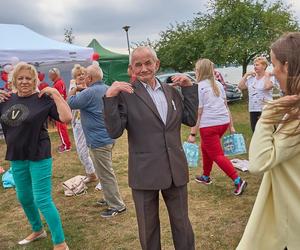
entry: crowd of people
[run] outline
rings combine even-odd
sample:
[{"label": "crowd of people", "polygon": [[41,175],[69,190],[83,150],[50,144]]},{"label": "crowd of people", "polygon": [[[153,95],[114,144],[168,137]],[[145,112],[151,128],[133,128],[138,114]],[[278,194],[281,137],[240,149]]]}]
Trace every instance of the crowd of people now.
[{"label": "crowd of people", "polygon": [[[113,169],[112,152],[116,140],[127,129],[128,145],[128,180],[135,206],[141,249],[161,249],[159,210],[159,194],[161,193],[167,207],[175,250],[195,250],[194,232],[188,214],[188,197],[187,184],[189,180],[189,171],[181,140],[181,123],[191,127],[190,134],[186,140],[195,144],[195,137],[199,131],[201,143],[203,174],[195,176],[195,181],[207,185],[212,183],[211,172],[214,162],[218,165],[232,181],[235,187],[233,194],[238,196],[243,194],[248,183],[240,177],[230,161],[224,154],[220,140],[227,130],[231,133],[235,133],[232,117],[227,103],[224,89],[219,77],[215,75],[214,64],[208,59],[199,59],[195,66],[197,84],[184,75],[172,76],[172,84],[162,84],[155,76],[161,65],[154,49],[142,45],[131,52],[128,72],[131,78],[130,83],[117,81],[108,86],[103,82],[103,73],[99,65],[93,64],[85,68],[76,64],[72,70],[72,78],[68,94],[58,68],[49,69],[49,77],[53,83],[53,88],[44,83],[44,75],[37,72],[33,65],[21,62],[16,65],[11,78],[13,92],[0,92],[0,109],[1,121],[7,146],[6,158],[10,163],[16,186],[17,197],[32,228],[32,233],[17,244],[24,245],[48,236],[41,222],[39,211],[44,217],[50,230],[55,250],[68,249],[59,213],[52,199],[51,192],[52,161],[51,154],[51,144],[46,125],[49,118],[55,120],[61,143],[57,152],[62,153],[72,150],[67,125],[71,121],[77,153],[86,173],[85,182],[97,181],[103,191],[103,198],[96,203],[105,208],[100,215],[104,218],[109,218],[126,212],[126,206],[121,196],[116,176]],[[279,250],[299,248],[300,215],[297,210],[300,206],[300,185],[298,179],[300,172],[297,165],[300,159],[300,118],[299,106],[300,100],[300,32],[285,34],[272,44],[270,53],[273,66],[273,73],[266,72],[268,61],[263,57],[259,57],[254,60],[254,71],[245,73],[239,84],[239,88],[248,90],[250,121],[253,134],[249,152],[250,172],[264,174],[254,206],[244,233],[237,249]],[[285,95],[273,101],[271,92],[276,78]],[[175,87],[181,86],[181,94]]]}]

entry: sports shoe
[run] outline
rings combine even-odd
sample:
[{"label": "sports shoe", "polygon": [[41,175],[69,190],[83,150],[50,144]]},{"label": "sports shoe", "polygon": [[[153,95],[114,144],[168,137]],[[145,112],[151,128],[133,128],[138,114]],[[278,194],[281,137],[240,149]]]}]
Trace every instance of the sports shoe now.
[{"label": "sports shoe", "polygon": [[208,185],[212,183],[212,181],[209,176],[203,176],[205,175],[200,176],[198,175],[195,177],[195,181],[201,183]]},{"label": "sports shoe", "polygon": [[67,148],[63,145],[59,146],[57,149],[58,153],[62,153],[66,152],[71,151],[71,148]]},{"label": "sports shoe", "polygon": [[100,216],[104,218],[108,218],[113,217],[126,211],[126,207],[123,208],[119,210],[118,210],[114,208],[108,208],[102,212],[101,212]]},{"label": "sports shoe", "polygon": [[235,184],[236,190],[235,188],[234,195],[235,195],[237,196],[242,194],[246,188],[247,186],[247,182],[241,179],[240,178],[240,182],[237,184]]}]

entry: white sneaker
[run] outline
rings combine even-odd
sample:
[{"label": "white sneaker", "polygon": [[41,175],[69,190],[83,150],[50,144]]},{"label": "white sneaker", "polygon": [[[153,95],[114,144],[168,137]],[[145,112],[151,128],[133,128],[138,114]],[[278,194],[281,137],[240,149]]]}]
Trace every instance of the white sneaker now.
[{"label": "white sneaker", "polygon": [[100,182],[96,185],[95,190],[100,191],[102,190],[102,186]]},{"label": "white sneaker", "polygon": [[46,238],[47,236],[47,235],[46,231],[43,231],[43,232],[34,238],[30,240],[26,239],[24,239],[18,242],[19,245],[25,245],[30,243],[39,239]]}]

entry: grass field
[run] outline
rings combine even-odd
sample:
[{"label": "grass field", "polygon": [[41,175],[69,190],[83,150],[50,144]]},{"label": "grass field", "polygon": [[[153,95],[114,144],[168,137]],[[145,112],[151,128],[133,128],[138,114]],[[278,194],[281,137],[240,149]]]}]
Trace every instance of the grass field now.
[{"label": "grass field", "polygon": [[[65,180],[79,174],[85,174],[77,156],[75,148],[70,152],[59,154],[54,151],[59,144],[58,135],[54,131],[51,135],[53,150],[54,167],[53,174],[53,194],[54,200],[61,214],[67,242],[71,250],[118,250],[131,250],[140,249],[134,206],[127,180],[127,139],[125,134],[118,140],[113,151],[113,164],[119,184],[122,196],[128,208],[126,213],[111,219],[104,219],[100,217],[100,208],[95,205],[96,200],[102,196],[101,192],[94,190],[95,183],[89,184],[88,194],[77,197],[64,197],[61,183]],[[235,249],[241,237],[253,205],[261,179],[248,173],[240,173],[249,183],[246,191],[241,197],[237,197],[232,194],[234,188],[231,181],[216,165],[212,171],[213,185],[205,186],[197,183],[193,180],[195,175],[201,173],[201,163],[199,168],[190,170],[189,197],[189,214],[195,234],[196,249],[205,250],[230,250]],[[36,249],[40,250],[52,248],[50,236],[43,240],[32,243],[26,248],[17,246],[16,242],[30,233],[30,227],[21,208],[16,199],[15,192],[12,188],[5,190],[0,186],[0,249]],[[244,134],[246,140],[249,145],[251,135],[248,117],[247,106],[243,101],[230,105],[236,130]],[[160,212],[162,239],[162,249],[174,249],[171,234],[166,208],[163,202],[160,202]],[[0,152],[1,166],[8,169],[8,163],[3,160],[6,148],[5,143],[0,141]],[[182,139],[186,139],[189,132],[187,127],[182,128]],[[243,155],[239,157],[247,159],[247,155]]]}]

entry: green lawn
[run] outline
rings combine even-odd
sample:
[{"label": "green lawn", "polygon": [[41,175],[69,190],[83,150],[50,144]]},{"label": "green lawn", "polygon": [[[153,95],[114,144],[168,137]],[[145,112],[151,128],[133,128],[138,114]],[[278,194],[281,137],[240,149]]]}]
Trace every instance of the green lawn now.
[{"label": "green lawn", "polygon": [[[100,217],[100,208],[95,205],[95,201],[101,197],[101,192],[94,190],[95,183],[89,185],[88,194],[77,197],[64,197],[61,183],[65,180],[79,174],[84,174],[83,168],[78,159],[75,148],[70,152],[59,154],[54,150],[59,144],[57,135],[54,131],[51,135],[53,150],[54,165],[53,176],[53,196],[57,206],[60,211],[67,241],[71,249],[85,250],[92,249],[98,250],[123,249],[140,249],[134,206],[130,190],[127,183],[127,140],[125,135],[117,141],[113,154],[113,161],[122,196],[126,203],[128,209],[126,213],[111,219],[104,219]],[[241,237],[254,202],[261,179],[248,173],[240,173],[248,182],[248,187],[243,196],[237,197],[232,194],[234,188],[231,181],[216,165],[212,173],[213,184],[209,186],[204,186],[193,181],[195,174],[201,174],[201,163],[199,168],[190,170],[189,197],[189,209],[192,225],[194,229],[196,242],[196,249],[211,250],[218,250],[235,249]],[[15,197],[15,191],[12,189],[4,190],[1,186],[0,191],[0,206],[1,210],[0,225],[0,249],[51,249],[52,245],[49,235],[45,240],[35,242],[26,248],[17,246],[16,242],[30,233],[30,228],[23,212]],[[250,141],[251,133],[248,118],[247,105],[243,102],[229,105],[234,118],[234,123],[237,131],[243,133],[248,145]],[[173,249],[172,237],[165,205],[161,202],[160,216],[161,220],[162,242],[163,249]],[[3,160],[6,147],[3,140],[0,144],[0,152],[1,166],[8,169],[8,163]],[[182,140],[186,139],[190,129],[186,127],[182,128]],[[248,155],[243,155],[239,156],[246,159]]]}]

